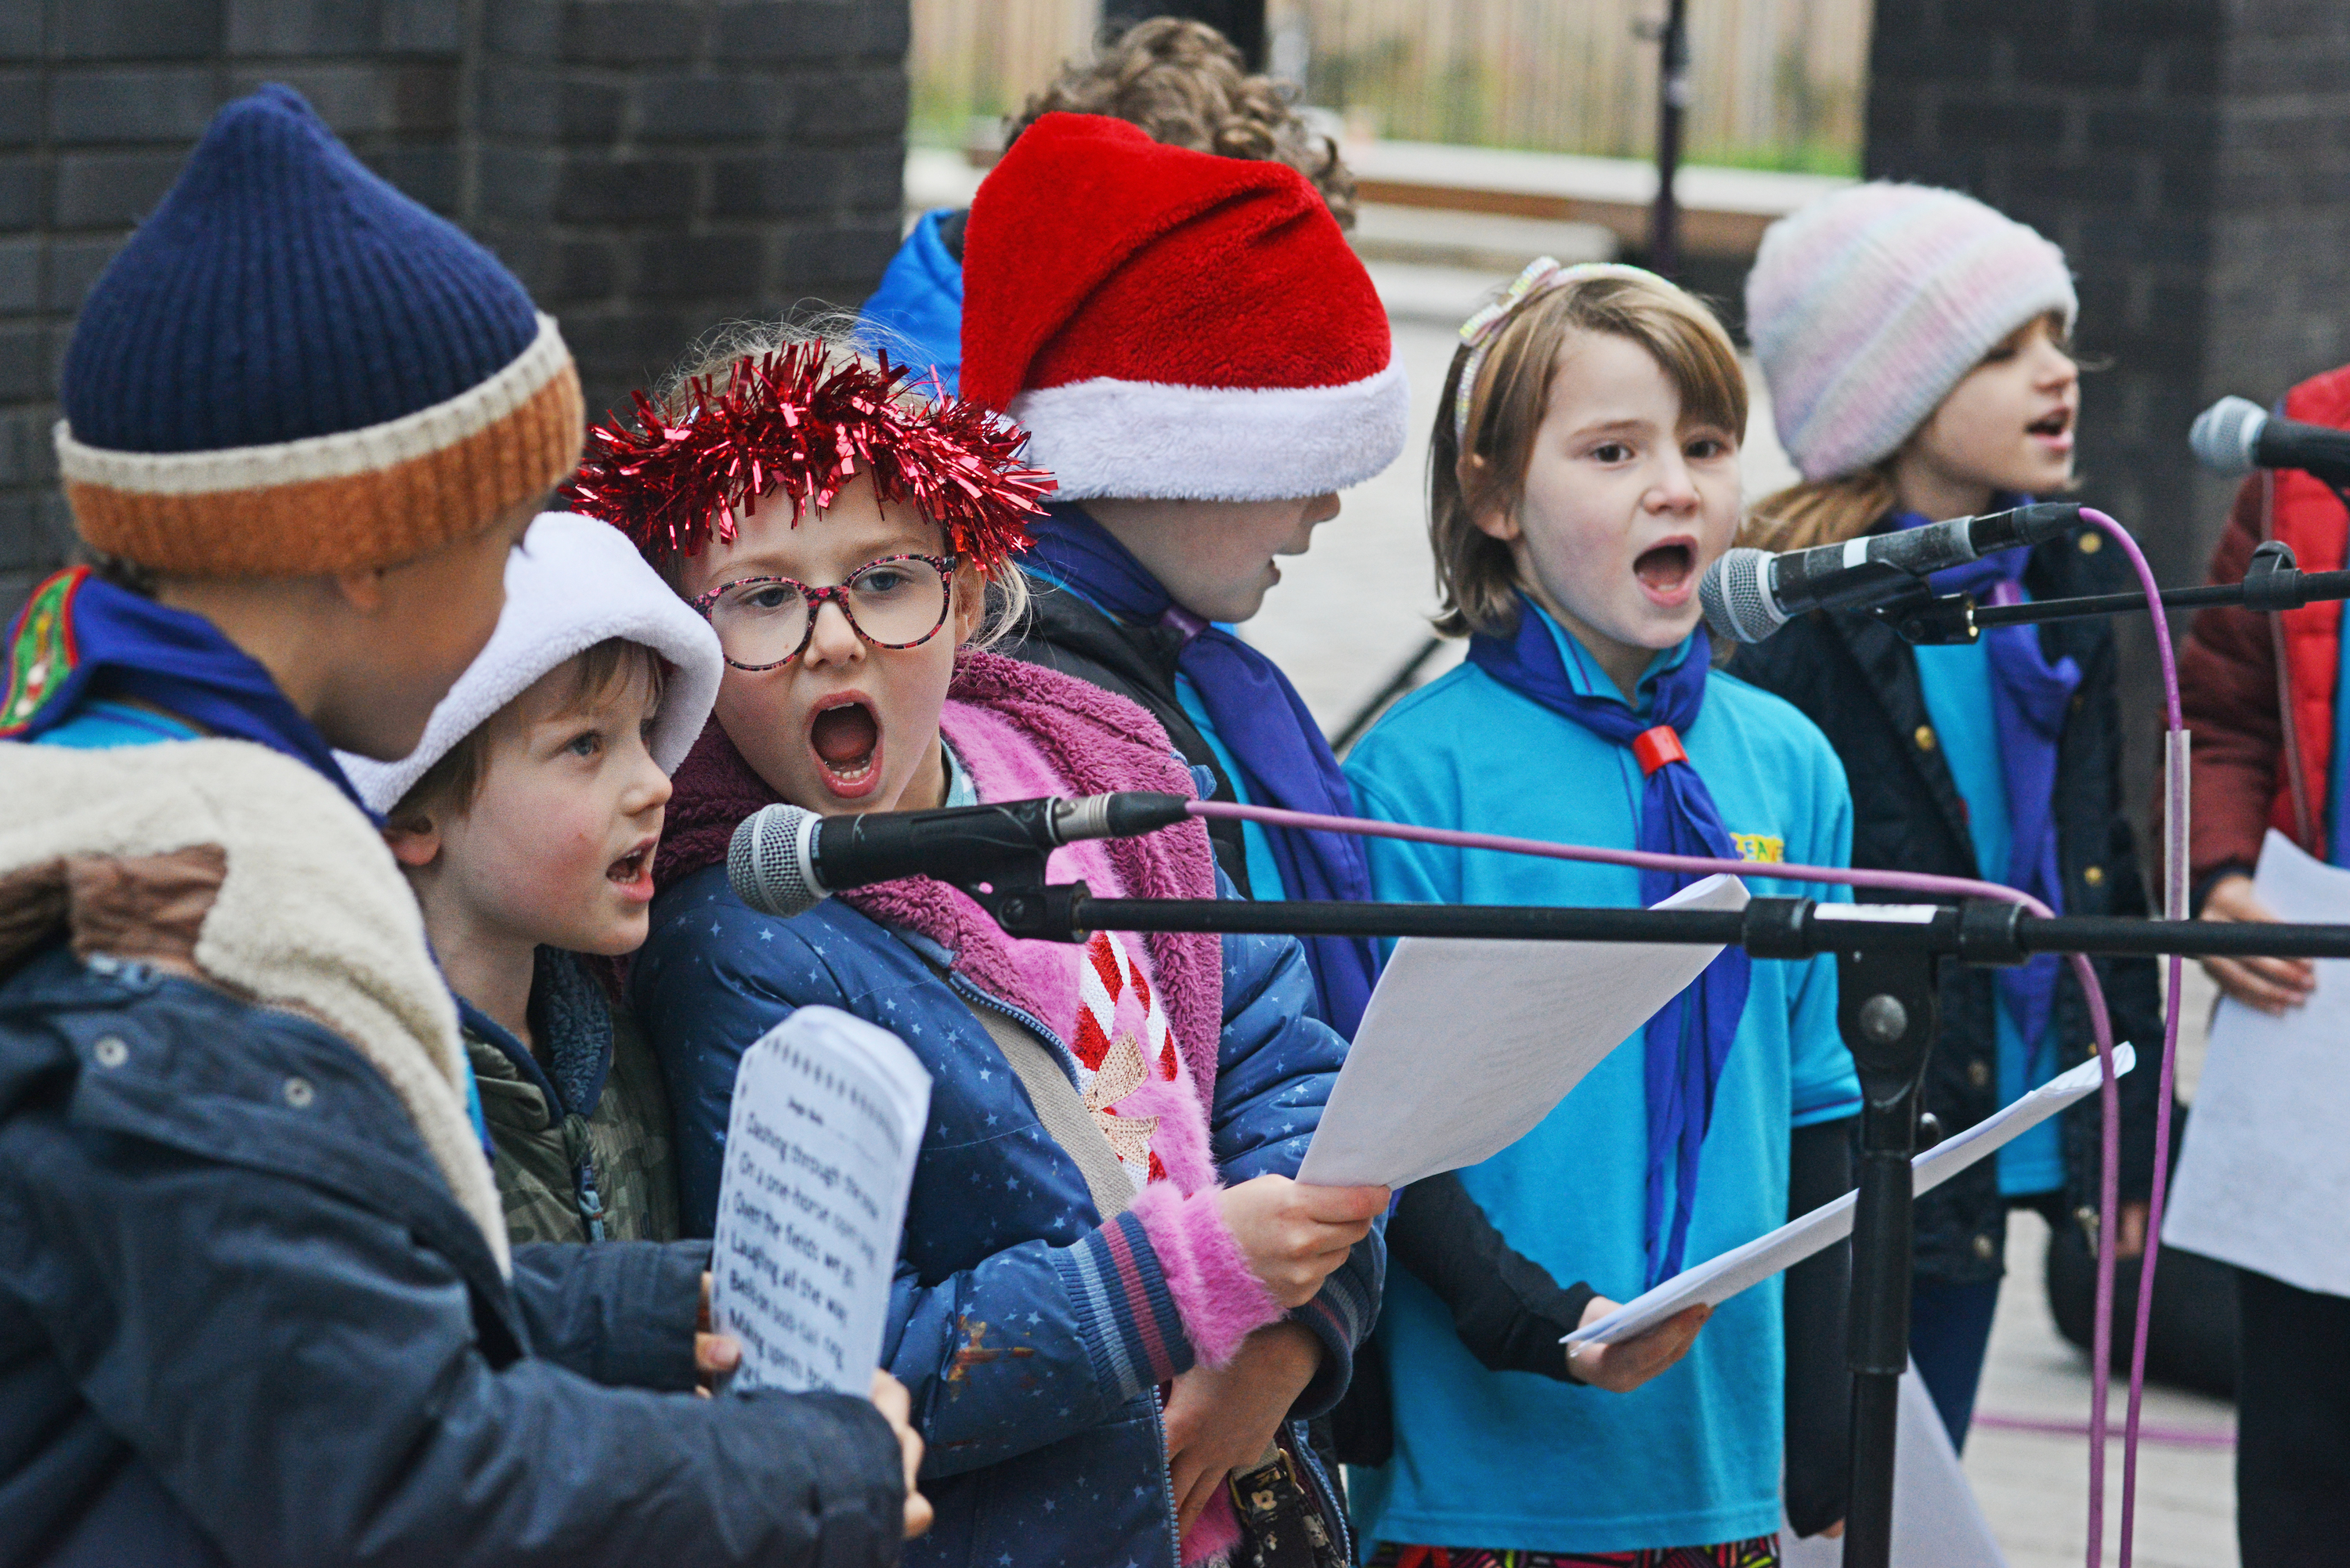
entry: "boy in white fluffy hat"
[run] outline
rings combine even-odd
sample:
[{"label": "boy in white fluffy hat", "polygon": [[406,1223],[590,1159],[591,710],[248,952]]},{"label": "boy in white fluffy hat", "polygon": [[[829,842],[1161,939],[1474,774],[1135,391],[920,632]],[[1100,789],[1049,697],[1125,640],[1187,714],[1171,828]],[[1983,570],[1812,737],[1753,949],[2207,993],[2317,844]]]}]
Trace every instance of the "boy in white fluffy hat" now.
[{"label": "boy in white fluffy hat", "polygon": [[463,1036],[496,1154],[494,1171],[514,1241],[674,1240],[679,1213],[670,1107],[658,1066],[625,1004],[615,1000],[595,961],[633,952],[647,936],[653,863],[674,771],[708,719],[723,664],[715,636],[610,526],[584,517],[550,513],[536,519],[506,568],[506,603],[492,639],[435,711],[419,748],[397,763],[340,759],[369,805],[387,817],[386,838],[423,909],[427,931],[459,1001]]}]

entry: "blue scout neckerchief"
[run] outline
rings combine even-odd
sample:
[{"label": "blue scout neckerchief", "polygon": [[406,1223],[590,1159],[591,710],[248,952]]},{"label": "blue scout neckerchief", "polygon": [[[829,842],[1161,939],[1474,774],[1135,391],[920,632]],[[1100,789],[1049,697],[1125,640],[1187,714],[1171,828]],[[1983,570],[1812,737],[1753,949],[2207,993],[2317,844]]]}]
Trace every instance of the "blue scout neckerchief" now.
[{"label": "blue scout neckerchief", "polygon": [[31,741],[71,717],[85,698],[99,693],[149,702],[210,733],[254,742],[304,763],[334,784],[362,811],[367,810],[323,738],[280,691],[269,672],[200,616],[171,607],[97,577],[86,566],[57,573],[39,587],[9,627],[0,674],[0,740]]},{"label": "blue scout neckerchief", "polygon": [[[1638,716],[1611,690],[1589,696],[1574,690],[1547,617],[1521,594],[1516,632],[1507,639],[1480,633],[1470,639],[1468,659],[1490,677],[1608,741],[1631,748],[1647,779],[1635,847],[1642,851],[1729,859],[1741,858],[1704,781],[1690,763],[1679,738],[1700,715],[1711,661],[1710,639],[1702,625],[1692,633],[1683,658],[1654,677],[1649,712]],[[1648,1142],[1647,1196],[1644,1232],[1648,1287],[1680,1272],[1705,1136],[1716,1091],[1737,1031],[1751,982],[1751,961],[1742,949],[1731,947],[1720,953],[1696,981],[1651,1017],[1644,1033]],[[1641,870],[1640,898],[1651,906],[1697,878],[1685,873]],[[1669,1227],[1664,1217],[1669,1169],[1673,1199]]]},{"label": "blue scout neckerchief", "polygon": [[[2036,626],[2013,625],[1988,628],[1981,635],[1989,663],[1992,707],[2012,835],[2004,883],[2038,898],[2057,915],[2065,912],[2054,801],[2059,743],[2071,701],[2083,677],[2072,657],[2048,661]],[[1998,985],[2030,1055],[2036,1058],[2052,1012],[2063,961],[2052,952],[1997,971]],[[2032,551],[2019,546],[1937,573],[1929,581],[1936,594],[1969,593],[1988,604],[2013,604],[2021,599],[2021,578]],[[1898,530],[1923,525],[1929,520],[1916,513],[1902,513],[1892,519]]]},{"label": "blue scout neckerchief", "polygon": [[[1271,660],[1239,639],[1183,611],[1139,560],[1078,506],[1056,505],[1031,524],[1035,544],[1021,564],[1073,588],[1113,616],[1135,624],[1170,626],[1187,637],[1177,664],[1192,683],[1220,739],[1238,763],[1247,797],[1256,804],[1307,813],[1352,816],[1353,798],[1334,755],[1295,687]],[[1288,898],[1310,900],[1367,900],[1371,896],[1367,859],[1357,839],[1348,836],[1270,827],[1263,829]],[[1378,972],[1376,948],[1368,939],[1311,937],[1302,940],[1326,1020],[1340,1034],[1352,1038]]]}]

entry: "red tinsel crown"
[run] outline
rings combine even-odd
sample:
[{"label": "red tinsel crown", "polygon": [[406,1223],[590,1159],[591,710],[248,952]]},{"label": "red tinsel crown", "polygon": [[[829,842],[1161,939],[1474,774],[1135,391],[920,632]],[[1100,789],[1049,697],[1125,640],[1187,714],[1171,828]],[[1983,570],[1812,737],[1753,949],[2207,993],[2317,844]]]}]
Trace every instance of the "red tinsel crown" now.
[{"label": "red tinsel crown", "polygon": [[585,459],[567,492],[571,507],[616,525],[648,555],[698,554],[711,540],[736,537],[736,512],[752,516],[762,495],[779,492],[795,510],[828,507],[849,479],[869,472],[881,499],[910,503],[943,529],[951,548],[990,576],[1031,541],[1024,518],[1043,513],[1039,498],[1056,488],[1051,474],[1022,463],[1027,432],[983,407],[957,398],[908,400],[912,372],[879,355],[878,368],[855,359],[831,366],[826,344],[810,341],[736,361],[723,394],[705,378],[688,383],[694,410],[680,421],[668,420],[641,389],[634,393],[637,429],[616,419],[588,431]]}]

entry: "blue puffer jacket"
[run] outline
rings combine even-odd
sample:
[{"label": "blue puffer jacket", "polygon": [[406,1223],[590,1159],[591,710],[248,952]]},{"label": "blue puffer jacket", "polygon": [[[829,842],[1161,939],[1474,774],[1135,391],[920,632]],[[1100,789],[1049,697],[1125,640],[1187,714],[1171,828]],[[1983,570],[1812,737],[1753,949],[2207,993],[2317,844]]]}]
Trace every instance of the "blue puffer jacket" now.
[{"label": "blue puffer jacket", "polygon": [[[754,912],[734,897],[720,864],[670,880],[653,906],[650,937],[630,966],[631,996],[668,1073],[678,1125],[684,1228],[707,1235],[714,1216],[732,1085],[742,1050],[802,1005],[838,1007],[895,1032],[934,1075],[930,1123],[914,1179],[883,1361],[911,1390],[916,1422],[930,1444],[922,1489],[939,1511],[931,1534],[908,1545],[908,1563],[943,1564],[1173,1564],[1179,1555],[1156,1386],[1194,1364],[1161,1262],[1134,1210],[1103,1226],[1081,1170],[1048,1133],[973,1007],[1004,1012],[1066,1054],[1069,1045],[1040,1019],[975,984],[938,941],[880,923],[837,899],[788,921]],[[1222,940],[1222,1026],[1209,1129],[1211,1158],[1226,1183],[1296,1169],[1344,1054],[1345,1042],[1311,1016],[1312,978],[1294,939],[1237,935]],[[1300,1419],[1326,1411],[1343,1391],[1352,1347],[1375,1315],[1385,1244],[1375,1233],[1295,1316],[1325,1342],[1324,1366],[1292,1414]],[[1138,709],[1087,686],[1071,701],[1112,703],[1137,732],[1158,733]],[[1000,659],[1023,684],[1082,685]],[[681,769],[679,805],[691,818],[696,763]]]}]

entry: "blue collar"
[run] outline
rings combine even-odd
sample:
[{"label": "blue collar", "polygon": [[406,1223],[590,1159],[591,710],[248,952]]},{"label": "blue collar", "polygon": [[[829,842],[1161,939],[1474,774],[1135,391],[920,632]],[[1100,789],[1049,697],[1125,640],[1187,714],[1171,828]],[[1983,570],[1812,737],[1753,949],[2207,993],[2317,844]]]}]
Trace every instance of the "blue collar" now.
[{"label": "blue collar", "polygon": [[169,607],[98,577],[87,567],[73,567],[38,587],[9,628],[0,673],[0,739],[32,741],[70,718],[87,700],[103,697],[143,701],[210,734],[252,741],[305,763],[331,782],[362,812],[367,809],[319,732],[286,699],[268,671],[203,617]]}]

